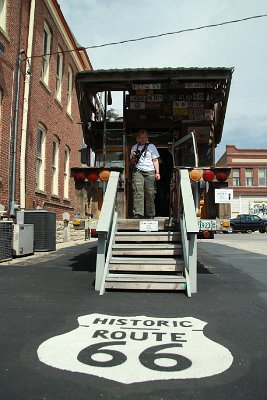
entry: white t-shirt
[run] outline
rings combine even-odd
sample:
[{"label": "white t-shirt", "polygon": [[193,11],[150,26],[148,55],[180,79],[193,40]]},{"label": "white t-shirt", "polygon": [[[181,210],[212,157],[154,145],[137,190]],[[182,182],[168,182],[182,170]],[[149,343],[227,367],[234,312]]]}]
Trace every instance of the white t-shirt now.
[{"label": "white t-shirt", "polygon": [[[146,172],[155,170],[152,160],[153,159],[159,158],[160,156],[155,145],[149,143],[147,146],[146,151],[144,151],[135,167],[142,171]],[[138,144],[136,144],[132,147],[131,152],[136,151],[137,149],[141,151],[145,147]]]}]

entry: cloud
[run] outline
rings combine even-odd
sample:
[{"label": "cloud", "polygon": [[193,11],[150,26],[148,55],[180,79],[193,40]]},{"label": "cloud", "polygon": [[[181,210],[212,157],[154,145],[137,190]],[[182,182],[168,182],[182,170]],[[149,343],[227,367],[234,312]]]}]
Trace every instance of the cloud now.
[{"label": "cloud", "polygon": [[[258,146],[267,149],[266,131],[267,127],[267,98],[266,94],[267,82],[266,66],[267,62],[266,37],[267,17],[244,22],[175,35],[120,45],[88,50],[88,54],[95,69],[103,68],[170,67],[235,67],[229,99],[222,141],[216,152],[222,152],[227,143],[246,148]],[[197,0],[167,0],[163,2],[159,0],[111,0],[59,0],[62,10],[69,25],[81,45],[88,46],[174,31],[233,20],[266,13],[266,0]]]}]

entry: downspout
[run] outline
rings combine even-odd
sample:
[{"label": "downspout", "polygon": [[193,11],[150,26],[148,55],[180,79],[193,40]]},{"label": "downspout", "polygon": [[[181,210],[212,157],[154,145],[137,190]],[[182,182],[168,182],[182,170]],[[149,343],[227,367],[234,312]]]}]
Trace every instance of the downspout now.
[{"label": "downspout", "polygon": [[[31,65],[26,63],[26,70],[24,90],[23,108],[22,119],[21,147],[20,164],[20,204],[21,208],[26,208],[26,156],[27,134],[28,117],[29,109],[30,86],[31,70]],[[28,40],[27,49],[26,60],[31,59],[32,55],[33,40],[34,32],[34,22],[35,12],[36,0],[32,0],[31,3],[29,22]]]},{"label": "downspout", "polygon": [[[10,148],[11,152],[10,157],[10,172],[9,181],[8,206],[8,217],[15,216],[15,212],[20,207],[15,203],[16,185],[16,168],[17,146],[17,141],[18,119],[19,98],[20,92],[20,79],[21,69],[22,55],[24,54],[24,50],[20,48],[21,44],[21,39],[22,17],[22,4],[23,0],[20,1],[19,17],[18,40],[18,57],[16,67],[16,81],[14,113],[14,124],[11,119],[11,139]],[[13,102],[12,103],[12,110],[13,108]],[[13,100],[13,94],[11,99]]]}]

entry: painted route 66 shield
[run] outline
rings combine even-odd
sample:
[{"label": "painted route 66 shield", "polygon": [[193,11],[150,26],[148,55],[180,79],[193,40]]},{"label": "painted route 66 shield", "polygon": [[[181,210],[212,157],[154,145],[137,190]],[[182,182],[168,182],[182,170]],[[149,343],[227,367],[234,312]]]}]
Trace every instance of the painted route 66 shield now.
[{"label": "painted route 66 shield", "polygon": [[207,377],[221,373],[230,367],[233,361],[232,355],[228,349],[204,336],[203,331],[206,322],[192,317],[180,318],[153,318],[144,316],[130,317],[123,317],[98,314],[89,314],[78,318],[79,327],[72,331],[49,339],[40,345],[37,352],[40,361],[53,367],[65,370],[93,375],[127,384],[138,382],[173,379],[187,379]]}]

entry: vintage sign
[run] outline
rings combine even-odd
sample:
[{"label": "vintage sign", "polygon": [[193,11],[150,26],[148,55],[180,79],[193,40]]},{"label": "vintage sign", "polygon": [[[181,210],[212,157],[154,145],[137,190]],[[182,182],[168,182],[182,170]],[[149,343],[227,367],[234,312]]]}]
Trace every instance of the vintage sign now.
[{"label": "vintage sign", "polygon": [[215,203],[231,203],[233,199],[233,189],[229,189],[225,188],[223,189],[215,189]]},{"label": "vintage sign", "polygon": [[127,384],[150,381],[174,379],[196,379],[211,376],[222,373],[230,367],[234,358],[228,349],[204,336],[203,330],[206,323],[193,317],[175,318],[157,318],[142,316],[131,317],[127,316],[115,316],[99,314],[89,314],[78,318],[79,324],[78,328],[64,334],[50,338],[40,345],[37,352],[40,361],[50,366],[64,370],[92,375]]},{"label": "vintage sign", "polygon": [[158,231],[158,221],[154,220],[140,220],[139,223],[139,231],[150,231],[148,232]]}]

